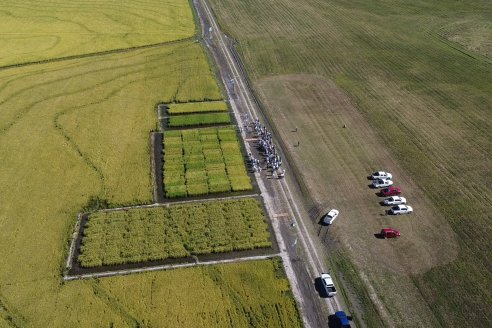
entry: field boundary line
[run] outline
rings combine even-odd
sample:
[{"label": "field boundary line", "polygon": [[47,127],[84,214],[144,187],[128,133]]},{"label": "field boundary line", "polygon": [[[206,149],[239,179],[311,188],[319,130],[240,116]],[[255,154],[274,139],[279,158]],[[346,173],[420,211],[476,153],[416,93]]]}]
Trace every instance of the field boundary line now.
[{"label": "field boundary line", "polygon": [[81,221],[83,214],[79,212],[72,234],[72,238],[69,250],[69,255],[67,259],[65,268],[67,273],[70,270],[73,257],[75,249],[75,244],[78,237]]},{"label": "field boundary line", "polygon": [[46,64],[50,63],[68,61],[87,58],[96,57],[115,54],[124,53],[136,50],[155,48],[170,45],[184,43],[196,40],[196,35],[186,38],[175,40],[137,46],[133,47],[112,49],[103,51],[68,56],[51,58],[42,60],[0,66],[0,71],[29,66]]},{"label": "field boundary line", "polygon": [[153,198],[154,202],[158,203],[157,182],[156,171],[155,150],[155,146],[154,148],[155,142],[155,133],[151,131],[150,138],[150,159],[151,169],[150,167],[151,173],[151,177],[153,194]]},{"label": "field boundary line", "polygon": [[221,260],[203,261],[199,261],[197,258],[194,263],[190,263],[172,264],[141,268],[123,270],[111,271],[96,273],[76,275],[64,275],[63,280],[68,281],[85,279],[107,277],[125,275],[148,272],[159,271],[174,269],[191,267],[198,266],[205,266],[212,265],[233,263],[250,261],[270,259],[276,257],[280,257],[280,253],[276,253],[274,254],[262,255],[245,257],[241,257],[229,259]]},{"label": "field boundary line", "polygon": [[238,199],[247,198],[251,198],[260,197],[260,195],[256,193],[252,194],[220,197],[203,199],[196,199],[190,200],[176,201],[160,203],[147,204],[141,205],[127,206],[115,208],[103,209],[96,211],[93,213],[102,212],[112,212],[116,211],[136,209],[147,208],[161,207],[165,207],[176,204],[181,204],[201,202],[205,202],[221,200]]}]

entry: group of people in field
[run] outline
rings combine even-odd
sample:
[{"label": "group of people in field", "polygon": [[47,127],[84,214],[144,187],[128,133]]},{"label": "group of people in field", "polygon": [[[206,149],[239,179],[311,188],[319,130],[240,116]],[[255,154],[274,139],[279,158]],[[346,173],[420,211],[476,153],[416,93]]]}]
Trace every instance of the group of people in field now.
[{"label": "group of people in field", "polygon": [[[285,177],[285,169],[281,170],[282,160],[281,156],[277,151],[275,144],[273,142],[272,135],[259,121],[257,118],[252,124],[258,138],[258,149],[260,154],[265,158],[267,169],[271,168],[273,175],[279,178]],[[261,171],[260,160],[253,157],[250,151],[249,155],[249,162],[255,172]],[[246,115],[245,119],[245,123],[246,131],[249,132],[249,119]]]}]

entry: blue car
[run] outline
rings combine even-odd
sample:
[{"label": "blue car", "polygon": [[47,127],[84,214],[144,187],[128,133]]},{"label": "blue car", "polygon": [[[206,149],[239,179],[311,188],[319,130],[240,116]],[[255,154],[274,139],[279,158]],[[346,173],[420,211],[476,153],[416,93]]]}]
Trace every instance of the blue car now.
[{"label": "blue car", "polygon": [[343,311],[338,311],[335,313],[335,317],[338,319],[340,327],[345,328],[350,328],[350,323],[348,318],[345,312]]}]

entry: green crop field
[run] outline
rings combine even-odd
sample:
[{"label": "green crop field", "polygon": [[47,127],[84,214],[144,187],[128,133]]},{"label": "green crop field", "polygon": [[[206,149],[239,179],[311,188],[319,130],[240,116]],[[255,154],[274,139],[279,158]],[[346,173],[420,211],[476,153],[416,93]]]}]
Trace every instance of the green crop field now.
[{"label": "green crop field", "polygon": [[231,118],[229,113],[207,113],[205,114],[192,114],[173,116],[169,116],[169,127],[174,127],[197,126],[201,125],[222,124],[226,124],[231,123]]},{"label": "green crop field", "polygon": [[228,107],[226,102],[220,101],[212,101],[210,102],[194,102],[190,103],[170,104],[169,107],[168,112],[170,115],[177,114],[186,114],[206,112],[220,112],[229,111]]},{"label": "green crop field", "polygon": [[[492,65],[486,55],[490,53],[492,10],[490,1],[378,1],[309,0],[305,1],[281,0],[265,1],[211,0],[222,28],[235,39],[252,83],[276,129],[281,132],[287,146],[300,140],[301,147],[288,150],[295,159],[316,206],[321,208],[346,204],[344,222],[351,222],[354,230],[331,231],[353,248],[348,252],[357,269],[365,272],[397,326],[432,326],[463,327],[472,322],[478,327],[492,326],[492,291],[489,287],[492,276],[492,246],[490,214],[492,210],[492,160],[490,154],[492,147]],[[395,183],[404,185],[416,215],[394,220],[380,216],[383,210],[366,187],[365,175],[377,169],[396,171]],[[378,243],[371,232],[384,224],[402,226],[405,233],[398,243]],[[300,128],[295,138],[289,131],[296,125]],[[366,220],[361,220],[366,210],[372,213]]]},{"label": "green crop field", "polygon": [[212,128],[174,131],[168,131],[164,133],[164,184],[166,196],[171,198],[175,197],[194,196],[217,192],[252,190],[251,181],[247,174],[236,131],[233,127],[224,127],[222,128]]},{"label": "green crop field", "polygon": [[256,199],[246,199],[170,205],[169,207],[161,207],[112,212],[99,212],[91,214],[85,228],[79,261],[83,267],[92,267],[104,265],[120,264],[177,258],[195,255],[245,250],[258,248],[271,247],[270,236],[261,205]]},{"label": "green crop field", "polygon": [[177,40],[192,37],[195,32],[191,10],[187,1],[177,0],[159,1],[155,0],[131,1],[127,0],[93,1],[89,2],[80,0],[62,1],[3,0],[0,15],[0,66],[39,61],[60,57],[75,56],[82,54],[128,48]]}]

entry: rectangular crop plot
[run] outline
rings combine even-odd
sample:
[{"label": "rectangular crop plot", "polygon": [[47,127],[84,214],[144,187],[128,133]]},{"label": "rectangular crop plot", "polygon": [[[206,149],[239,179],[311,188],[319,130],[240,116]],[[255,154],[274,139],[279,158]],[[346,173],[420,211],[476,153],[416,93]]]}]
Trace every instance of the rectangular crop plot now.
[{"label": "rectangular crop plot", "polygon": [[251,197],[237,200],[228,200],[198,203],[178,204],[165,207],[134,209],[124,211],[102,212],[91,214],[85,226],[78,260],[81,266],[87,268],[105,265],[114,265],[186,257],[192,255],[196,255],[246,250],[271,247],[270,235],[263,210],[259,201]]},{"label": "rectangular crop plot", "polygon": [[204,125],[219,124],[227,124],[231,123],[231,119],[230,114],[226,112],[227,113],[216,113],[196,114],[180,115],[174,116],[170,116],[168,126],[171,127],[196,126]]},{"label": "rectangular crop plot", "polygon": [[251,181],[247,173],[236,132],[232,126],[222,128],[213,128],[164,132],[164,182],[165,196],[169,198],[204,195],[210,193],[252,190]]},{"label": "rectangular crop plot", "polygon": [[226,103],[222,101],[212,101],[210,102],[196,102],[177,104],[173,104],[169,105],[168,112],[170,115],[177,114],[190,114],[194,113],[217,112],[228,112],[228,107]]}]

